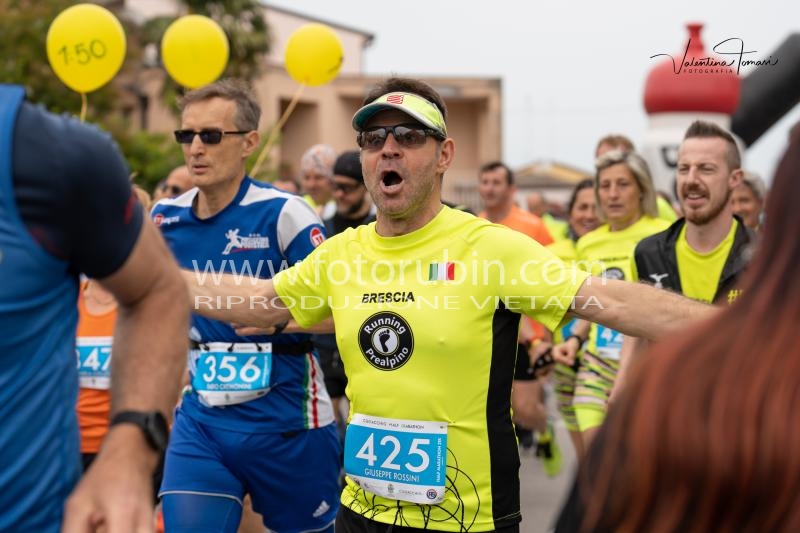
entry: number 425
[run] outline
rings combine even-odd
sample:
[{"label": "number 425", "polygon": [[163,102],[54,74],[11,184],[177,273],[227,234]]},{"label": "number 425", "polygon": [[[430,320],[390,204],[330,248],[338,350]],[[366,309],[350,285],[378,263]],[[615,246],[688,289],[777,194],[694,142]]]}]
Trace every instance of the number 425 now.
[{"label": "number 425", "polygon": [[[408,451],[409,456],[419,456],[420,460],[420,464],[416,465],[406,462],[403,466],[410,471],[416,473],[424,471],[430,464],[429,454],[419,447],[430,445],[430,439],[415,438],[412,441]],[[402,447],[399,439],[391,435],[386,435],[381,439],[379,444],[383,447],[388,445],[392,447],[387,457],[381,464],[381,468],[396,470],[400,470],[401,466],[393,462],[399,454]],[[374,450],[374,434],[371,434],[356,455],[356,457],[367,461],[370,467],[373,467],[378,458]]]}]

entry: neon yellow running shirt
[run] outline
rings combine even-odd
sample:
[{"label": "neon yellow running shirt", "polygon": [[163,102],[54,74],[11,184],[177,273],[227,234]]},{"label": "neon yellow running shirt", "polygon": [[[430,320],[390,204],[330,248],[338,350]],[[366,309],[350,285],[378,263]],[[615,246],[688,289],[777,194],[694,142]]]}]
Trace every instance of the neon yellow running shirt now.
[{"label": "neon yellow running shirt", "polygon": [[713,250],[704,254],[696,251],[690,247],[685,237],[686,224],[682,229],[676,244],[676,255],[681,284],[682,293],[688,297],[708,303],[712,302],[717,291],[722,271],[731,249],[738,224],[737,219],[733,219],[730,230],[724,240]]},{"label": "neon yellow running shirt", "polygon": [[[595,276],[605,275],[609,279],[636,281],[637,277],[634,268],[633,254],[637,243],[644,238],[664,230],[671,225],[666,220],[645,216],[623,230],[611,232],[609,225],[605,224],[586,234],[578,240],[576,248],[579,262],[586,262],[581,268],[587,268]],[[623,335],[612,329],[592,323],[587,350],[601,358],[613,360],[618,360]]]},{"label": "neon yellow running shirt", "polygon": [[325,242],[297,266],[275,275],[275,289],[301,326],[307,327],[332,314],[336,325],[336,337],[348,378],[346,394],[352,406],[345,447],[345,462],[348,477],[341,504],[377,522],[444,531],[488,531],[520,522],[518,449],[509,411],[520,313],[528,314],[552,330],[558,326],[587,274],[569,269],[551,253],[528,236],[444,206],[432,221],[419,230],[403,236],[388,238],[377,235],[374,224],[349,229]]}]

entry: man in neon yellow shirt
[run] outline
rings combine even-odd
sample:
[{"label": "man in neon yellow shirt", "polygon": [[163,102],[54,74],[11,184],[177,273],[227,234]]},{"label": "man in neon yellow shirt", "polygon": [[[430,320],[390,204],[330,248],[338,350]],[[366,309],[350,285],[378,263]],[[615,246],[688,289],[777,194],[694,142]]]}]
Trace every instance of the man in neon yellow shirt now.
[{"label": "man in neon yellow shirt", "polygon": [[739,152],[731,134],[711,122],[696,121],[690,126],[680,147],[677,174],[678,196],[685,216],[665,231],[639,242],[635,254],[636,265],[640,280],[679,292],[691,298],[710,303],[731,303],[739,293],[740,277],[749,258],[753,239],[740,218],[734,215],[730,197],[734,189],[741,183],[743,174]]},{"label": "man in neon yellow shirt", "polygon": [[216,276],[212,283],[202,283],[194,272],[185,272],[196,312],[211,317],[264,328],[284,327],[291,318],[301,327],[314,328],[334,318],[338,344],[348,376],[347,395],[352,405],[345,446],[346,485],[336,525],[337,533],[386,531],[390,525],[405,531],[518,532],[521,519],[519,493],[519,459],[511,417],[510,398],[520,314],[530,315],[552,330],[571,316],[602,322],[627,333],[655,338],[712,313],[708,306],[642,285],[595,278],[567,266],[533,239],[441,204],[442,180],[455,155],[455,143],[447,133],[445,104],[435,90],[420,80],[391,77],[372,90],[353,119],[361,152],[364,180],[377,208],[377,222],[347,230],[324,242],[302,262],[268,280]]},{"label": "man in neon yellow shirt", "polygon": [[[752,253],[755,237],[739,217],[734,215],[730,198],[733,190],[742,183],[741,155],[731,134],[715,124],[696,120],[687,130],[678,153],[677,180],[678,196],[684,216],[665,230],[642,240],[635,249],[634,258],[639,280],[707,303],[730,304],[741,294],[742,275]],[[643,352],[646,344],[637,339],[626,338],[622,364],[623,369],[627,368],[632,358]]]}]

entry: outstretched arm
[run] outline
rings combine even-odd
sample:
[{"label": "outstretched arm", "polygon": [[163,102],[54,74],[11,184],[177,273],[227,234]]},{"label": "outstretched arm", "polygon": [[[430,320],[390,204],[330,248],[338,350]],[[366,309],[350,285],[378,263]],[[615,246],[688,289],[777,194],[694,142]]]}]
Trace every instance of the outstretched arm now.
[{"label": "outstretched arm", "polygon": [[180,273],[189,288],[191,308],[193,312],[209,318],[238,324],[242,326],[253,326],[259,328],[271,328],[292,318],[289,310],[285,307],[275,291],[273,281],[269,279],[237,277],[227,274],[214,278],[204,277],[192,271],[184,270]]},{"label": "outstretched arm", "polygon": [[668,291],[654,288],[644,284],[589,277],[580,288],[573,302],[575,308],[570,312],[577,317],[599,323],[628,335],[655,340],[674,330],[682,328],[712,316],[718,310],[711,306]]},{"label": "outstretched arm", "polygon": [[[284,333],[300,333],[323,334],[331,334],[335,333],[333,317],[329,317],[310,327],[306,328],[301,327],[294,319],[290,319],[285,328],[281,331]],[[237,335],[244,336],[267,335],[275,334],[275,326],[266,328],[240,325],[231,323]]]}]

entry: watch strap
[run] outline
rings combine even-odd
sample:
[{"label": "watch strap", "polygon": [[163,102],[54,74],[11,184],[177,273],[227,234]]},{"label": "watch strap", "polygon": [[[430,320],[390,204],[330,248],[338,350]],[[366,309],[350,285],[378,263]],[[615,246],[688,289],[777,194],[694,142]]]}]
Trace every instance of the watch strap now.
[{"label": "watch strap", "polygon": [[115,414],[109,424],[109,428],[119,424],[132,424],[137,426],[142,431],[147,443],[152,449],[160,454],[164,452],[168,439],[168,427],[166,419],[162,413],[158,411],[151,411],[147,412],[130,410],[132,411],[122,411]]}]

